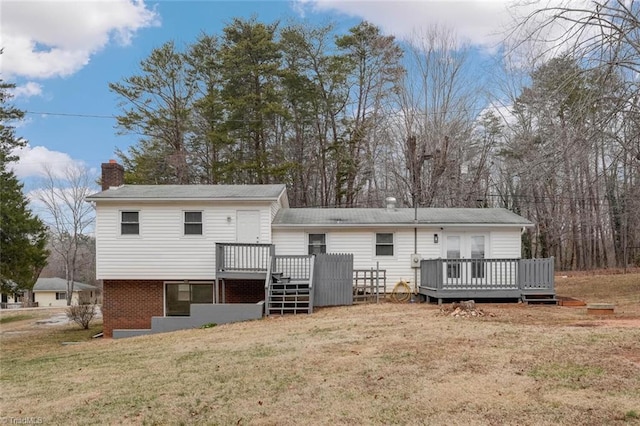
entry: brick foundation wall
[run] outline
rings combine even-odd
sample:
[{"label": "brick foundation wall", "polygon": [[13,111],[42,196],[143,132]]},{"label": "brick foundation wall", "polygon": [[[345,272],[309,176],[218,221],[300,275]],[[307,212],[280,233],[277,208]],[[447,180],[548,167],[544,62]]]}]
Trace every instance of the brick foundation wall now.
[{"label": "brick foundation wall", "polygon": [[[150,329],[152,316],[164,316],[164,280],[103,280],[103,301],[102,305],[104,337],[111,338],[115,329]],[[226,280],[224,286],[226,303],[256,303],[265,299],[263,280]]]},{"label": "brick foundation wall", "polygon": [[110,338],[114,329],[151,329],[151,317],[164,315],[163,297],[164,287],[162,280],[103,280],[103,302],[102,307],[104,336]]},{"label": "brick foundation wall", "polygon": [[225,290],[225,303],[256,303],[265,299],[264,280],[225,280],[224,288]]}]

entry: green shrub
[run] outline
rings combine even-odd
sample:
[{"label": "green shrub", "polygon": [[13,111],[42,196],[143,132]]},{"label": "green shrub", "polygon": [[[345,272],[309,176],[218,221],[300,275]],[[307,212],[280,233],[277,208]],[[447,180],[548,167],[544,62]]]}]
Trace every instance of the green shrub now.
[{"label": "green shrub", "polygon": [[218,325],[215,323],[206,323],[208,324],[204,324],[199,328],[203,329],[212,328]]}]

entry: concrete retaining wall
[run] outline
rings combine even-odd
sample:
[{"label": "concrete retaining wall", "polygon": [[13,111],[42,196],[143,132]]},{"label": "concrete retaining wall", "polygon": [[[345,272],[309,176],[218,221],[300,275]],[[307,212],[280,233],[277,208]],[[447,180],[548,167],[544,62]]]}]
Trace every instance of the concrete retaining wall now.
[{"label": "concrete retaining wall", "polygon": [[191,315],[186,317],[152,317],[151,322],[151,329],[147,329],[113,330],[113,338],[120,338],[167,332],[201,327],[206,324],[214,324],[218,325],[228,323],[253,320],[262,318],[264,310],[264,302],[260,302],[256,304],[191,304]]}]

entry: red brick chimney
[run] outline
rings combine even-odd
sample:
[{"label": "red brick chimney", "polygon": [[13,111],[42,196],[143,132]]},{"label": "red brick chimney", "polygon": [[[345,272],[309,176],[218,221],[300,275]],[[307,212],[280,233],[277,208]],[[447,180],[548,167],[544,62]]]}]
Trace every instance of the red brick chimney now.
[{"label": "red brick chimney", "polygon": [[116,162],[117,161],[112,159],[107,163],[102,163],[101,167],[102,169],[102,179],[101,177],[102,190],[104,191],[112,187],[116,187],[120,186],[124,184],[124,170],[123,166]]}]

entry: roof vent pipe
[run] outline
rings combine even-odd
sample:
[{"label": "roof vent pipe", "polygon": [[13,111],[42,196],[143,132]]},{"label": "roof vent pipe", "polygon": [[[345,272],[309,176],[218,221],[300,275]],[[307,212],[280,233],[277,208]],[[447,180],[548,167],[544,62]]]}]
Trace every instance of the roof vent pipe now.
[{"label": "roof vent pipe", "polygon": [[385,204],[387,209],[392,210],[396,208],[396,198],[392,197],[389,197],[385,198]]}]

